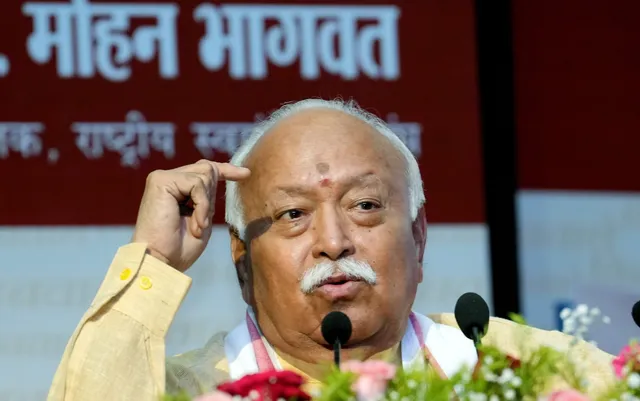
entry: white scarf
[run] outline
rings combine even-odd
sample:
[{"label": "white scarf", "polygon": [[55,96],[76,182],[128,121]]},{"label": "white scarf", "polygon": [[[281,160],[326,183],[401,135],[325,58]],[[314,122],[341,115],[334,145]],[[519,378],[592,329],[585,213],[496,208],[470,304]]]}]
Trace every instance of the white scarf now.
[{"label": "white scarf", "polygon": [[[466,338],[461,331],[453,327],[435,323],[429,318],[423,315],[415,313],[423,335],[422,343],[426,346],[433,356],[446,376],[450,377],[464,367],[474,367],[477,361],[477,353],[472,341]],[[245,320],[226,336],[224,347],[229,366],[229,372],[232,380],[236,380],[248,374],[257,373],[259,370],[247,323]],[[424,366],[426,364],[415,330],[409,321],[400,345],[403,368],[408,369],[412,367]],[[278,370],[283,370],[273,348],[260,332],[263,341],[274,367]],[[249,307],[248,311],[249,315],[259,330],[253,311]]]}]

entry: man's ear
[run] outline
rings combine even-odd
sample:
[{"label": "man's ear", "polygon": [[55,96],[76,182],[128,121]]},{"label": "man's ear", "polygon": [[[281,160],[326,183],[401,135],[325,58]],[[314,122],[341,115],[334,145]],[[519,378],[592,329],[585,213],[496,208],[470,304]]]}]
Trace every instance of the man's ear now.
[{"label": "man's ear", "polygon": [[423,278],[423,263],[424,255],[426,247],[427,233],[427,226],[426,213],[423,206],[419,211],[417,216],[412,225],[412,230],[413,236],[416,252],[416,256],[418,263],[417,269],[419,270],[418,275],[419,279],[418,282],[422,282]]},{"label": "man's ear", "polygon": [[238,232],[235,228],[229,226],[229,231],[231,247],[231,254],[234,264],[237,264],[238,260],[247,253],[245,242],[240,239]]},{"label": "man's ear", "polygon": [[235,266],[237,275],[243,298],[247,304],[252,305],[252,275],[250,257],[245,243],[239,236],[237,230],[230,228],[229,230],[231,245],[231,253],[233,262]]}]

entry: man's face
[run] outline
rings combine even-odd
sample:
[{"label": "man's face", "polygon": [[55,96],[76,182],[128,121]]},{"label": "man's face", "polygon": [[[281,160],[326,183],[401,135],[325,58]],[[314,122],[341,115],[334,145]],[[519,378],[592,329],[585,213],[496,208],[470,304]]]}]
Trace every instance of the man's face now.
[{"label": "man's face", "polygon": [[[390,348],[401,339],[418,285],[422,278],[421,256],[424,244],[424,227],[418,229],[411,221],[404,159],[388,140],[365,123],[338,111],[318,109],[301,112],[280,122],[255,147],[246,164],[252,171],[251,178],[240,186],[240,193],[245,209],[245,220],[250,227],[253,222],[267,222],[265,229],[253,238],[248,238],[251,268],[251,300],[263,333],[274,346],[291,355],[296,355],[296,349],[324,343],[320,329],[321,321],[327,313],[337,309],[346,313],[352,321],[353,331],[348,347],[380,349]],[[371,285],[361,281],[321,286],[308,293],[302,292],[300,282],[305,272],[322,262],[334,262],[346,258],[367,262],[376,273],[376,283]]]}]

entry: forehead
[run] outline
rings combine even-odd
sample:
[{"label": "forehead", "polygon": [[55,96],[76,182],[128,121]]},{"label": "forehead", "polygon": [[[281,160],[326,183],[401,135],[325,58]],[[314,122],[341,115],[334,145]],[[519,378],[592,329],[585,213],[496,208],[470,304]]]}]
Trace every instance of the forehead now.
[{"label": "forehead", "polygon": [[270,184],[283,180],[294,180],[298,183],[321,176],[337,180],[348,180],[355,174],[372,173],[382,179],[401,175],[405,169],[405,162],[399,150],[394,147],[389,140],[364,121],[337,110],[323,109],[315,109],[299,112],[278,122],[256,145],[245,163],[252,171],[252,181]]}]

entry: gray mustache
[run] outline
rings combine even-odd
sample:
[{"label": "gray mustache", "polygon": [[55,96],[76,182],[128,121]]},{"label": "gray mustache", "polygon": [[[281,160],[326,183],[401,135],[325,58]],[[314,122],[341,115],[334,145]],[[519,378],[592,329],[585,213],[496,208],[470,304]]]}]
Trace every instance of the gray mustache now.
[{"label": "gray mustache", "polygon": [[376,274],[372,267],[367,262],[358,260],[351,258],[346,258],[333,262],[322,262],[309,269],[305,272],[300,280],[300,289],[304,294],[308,294],[312,292],[335,274],[341,273],[351,279],[357,280],[361,280],[371,285],[376,284]]}]

